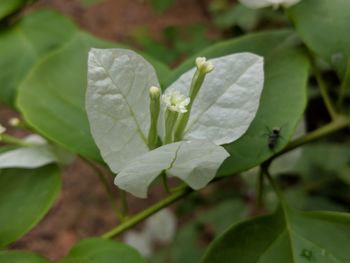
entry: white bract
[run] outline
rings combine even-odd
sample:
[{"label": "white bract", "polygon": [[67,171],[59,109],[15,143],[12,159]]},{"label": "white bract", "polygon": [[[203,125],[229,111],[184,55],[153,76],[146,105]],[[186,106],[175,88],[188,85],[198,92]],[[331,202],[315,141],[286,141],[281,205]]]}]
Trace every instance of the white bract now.
[{"label": "white bract", "polygon": [[269,7],[267,6],[272,6],[273,8],[277,8],[280,6],[286,7],[287,8],[291,6],[296,4],[302,0],[239,0],[241,3],[249,8],[255,9]]},{"label": "white bract", "polygon": [[148,232],[152,240],[157,242],[158,241],[164,243],[170,243],[173,239],[176,233],[176,218],[175,216],[170,209],[163,209],[157,213],[147,219],[145,223],[145,229],[144,231]]},{"label": "white bract", "polygon": [[37,135],[29,135],[28,137],[24,138],[23,143],[27,144],[28,146],[17,148],[4,152],[0,154],[0,168],[37,168],[54,162],[63,164],[67,164],[72,161],[73,156],[69,153],[65,151],[53,147],[49,145],[45,139]]},{"label": "white bract", "polygon": [[[142,198],[146,197],[149,185],[163,172],[168,176],[177,177],[194,189],[199,189],[207,185],[215,176],[222,163],[229,155],[221,145],[232,142],[244,134],[254,118],[258,108],[264,80],[263,58],[251,53],[241,53],[208,60],[201,57],[196,59],[196,67],[185,73],[168,88],[162,98],[165,107],[161,107],[161,114],[169,118],[160,117],[159,121],[166,121],[170,119],[173,124],[190,111],[186,108],[191,106],[191,113],[182,137],[176,143],[171,133],[177,127],[169,124],[166,137],[162,132],[158,132],[159,138],[165,138],[168,144],[149,150],[147,142],[147,133],[150,129],[150,97],[152,93],[160,91],[149,87],[159,86],[155,71],[151,65],[140,56],[130,50],[118,49],[92,49],[89,54],[88,88],[86,98],[86,107],[93,137],[104,159],[114,173],[118,173],[114,183],[122,189]],[[198,91],[196,98],[190,103],[188,96],[191,82],[196,70],[200,72],[203,83]],[[167,109],[172,114],[164,114]],[[157,125],[161,128],[165,125]]]},{"label": "white bract", "polygon": [[175,90],[171,90],[162,95],[162,100],[165,105],[169,110],[174,112],[183,113],[187,112],[186,106],[190,103],[190,98],[186,97],[179,92]]},{"label": "white bract", "polygon": [[[210,60],[216,69],[206,76],[205,80],[194,102],[189,121],[185,130],[184,139],[189,140],[209,140],[219,145],[230,143],[237,139],[245,133],[254,118],[258,108],[263,85],[264,76],[263,67],[263,58],[254,54],[248,53],[240,53]],[[167,89],[171,90],[177,90],[183,94],[187,94],[192,78],[195,72],[195,68],[184,74]]]}]

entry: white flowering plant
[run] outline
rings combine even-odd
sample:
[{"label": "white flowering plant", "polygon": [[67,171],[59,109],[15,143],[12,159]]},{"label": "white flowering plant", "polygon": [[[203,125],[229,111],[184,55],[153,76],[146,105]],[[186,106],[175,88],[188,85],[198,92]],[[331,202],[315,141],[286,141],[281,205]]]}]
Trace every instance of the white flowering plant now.
[{"label": "white flowering plant", "polygon": [[[112,206],[108,212],[103,204],[97,208],[109,220],[97,227],[100,236],[81,240],[73,246],[59,262],[108,262],[143,263],[148,259],[152,262],[224,263],[229,262],[349,262],[350,222],[349,212],[350,136],[350,46],[349,21],[350,0],[238,0],[231,4],[240,9],[227,12],[236,20],[248,14],[275,14],[283,20],[255,21],[260,32],[246,33],[243,27],[222,32],[223,37],[233,32],[244,35],[220,41],[190,56],[174,69],[145,52],[132,50],[118,44],[104,41],[84,32],[63,16],[47,10],[10,14],[0,0],[0,99],[18,112],[0,126],[0,262],[51,262],[45,257],[14,249],[24,245],[16,242],[38,223],[58,199],[61,187],[61,174],[65,172],[64,181],[74,168],[85,167],[101,181],[101,186],[96,186],[97,193],[103,187]],[[79,217],[80,210],[69,209],[69,214],[78,216],[80,226],[92,220],[94,227],[99,220]],[[99,204],[105,201],[93,191],[83,192],[84,202],[97,199]],[[69,241],[80,238],[78,229],[68,233]],[[79,188],[68,186],[64,183],[64,191],[78,192]],[[230,1],[212,1],[214,5],[228,6]],[[174,209],[167,208],[180,199],[184,200]],[[65,206],[65,199],[61,198],[57,211]],[[272,25],[286,28],[264,31]],[[47,220],[62,214],[51,213]],[[59,250],[45,239],[44,244]],[[120,242],[111,239],[122,234]],[[301,130],[295,132],[302,119]],[[89,177],[79,177],[79,183]]]}]

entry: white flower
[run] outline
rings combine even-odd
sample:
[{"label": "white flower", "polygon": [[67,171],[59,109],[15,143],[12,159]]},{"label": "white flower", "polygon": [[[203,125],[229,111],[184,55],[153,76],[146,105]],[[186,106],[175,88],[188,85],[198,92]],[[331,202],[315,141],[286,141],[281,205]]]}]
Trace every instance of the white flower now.
[{"label": "white flower", "polygon": [[272,6],[273,8],[277,8],[280,6],[287,8],[291,6],[296,4],[302,0],[239,0],[241,3],[249,8],[255,9],[269,7],[267,6]]},{"label": "white flower", "polygon": [[214,65],[210,62],[207,61],[205,57],[197,57],[196,60],[196,64],[197,68],[205,73],[209,73],[210,72],[214,69]]},{"label": "white flower", "polygon": [[186,97],[179,92],[175,90],[171,90],[162,95],[162,100],[163,102],[169,110],[174,112],[183,113],[187,112],[186,106],[190,103],[190,98],[188,97]]},{"label": "white flower", "polygon": [[6,128],[0,124],[0,135],[6,132]]}]

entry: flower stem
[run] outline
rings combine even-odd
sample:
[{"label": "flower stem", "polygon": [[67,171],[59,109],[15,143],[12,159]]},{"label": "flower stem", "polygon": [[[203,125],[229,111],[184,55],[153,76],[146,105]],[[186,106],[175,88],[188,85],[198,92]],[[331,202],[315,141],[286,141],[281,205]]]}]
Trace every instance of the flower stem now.
[{"label": "flower stem", "polygon": [[323,137],[333,133],[344,128],[349,127],[350,127],[350,119],[344,116],[340,115],[338,115],[335,120],[324,126],[307,134],[303,136],[298,138],[290,143],[281,151],[271,157],[270,159],[273,159],[300,146],[316,140]]},{"label": "flower stem", "polygon": [[83,158],[93,169],[96,173],[97,174],[100,181],[104,187],[108,197],[110,203],[114,211],[116,216],[121,222],[124,221],[124,217],[123,215],[119,210],[117,205],[115,201],[115,198],[109,186],[109,183],[106,178],[100,167],[93,162],[87,159]]},{"label": "flower stem", "polygon": [[178,116],[178,112],[171,111],[167,109],[165,113],[165,130],[164,145],[173,142],[174,127]]},{"label": "flower stem", "polygon": [[181,190],[177,192],[175,192],[150,207],[131,217],[127,219],[121,224],[102,235],[102,238],[108,239],[118,235],[122,233],[155,213],[182,198],[186,196],[192,192],[192,190],[188,188]]},{"label": "flower stem", "polygon": [[257,205],[259,208],[263,207],[263,203],[264,203],[263,199],[264,191],[264,174],[262,168],[260,168],[260,169],[257,180]]},{"label": "flower stem", "polygon": [[33,144],[26,142],[22,139],[20,139],[16,137],[6,134],[1,134],[0,137],[0,141],[5,143],[17,146],[24,147],[28,147],[33,145]]}]

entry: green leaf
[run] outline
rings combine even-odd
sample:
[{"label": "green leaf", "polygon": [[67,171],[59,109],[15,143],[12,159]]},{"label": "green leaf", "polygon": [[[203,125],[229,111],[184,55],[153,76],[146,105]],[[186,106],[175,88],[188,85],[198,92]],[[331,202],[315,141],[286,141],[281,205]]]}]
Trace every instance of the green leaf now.
[{"label": "green leaf", "polygon": [[[75,32],[74,36],[66,44],[43,59],[33,69],[20,87],[18,96],[17,105],[28,123],[48,138],[73,152],[95,160],[100,160],[100,154],[92,138],[88,121],[85,109],[85,95],[87,83],[87,62],[89,49],[93,47],[98,48],[108,48],[117,47],[118,45],[106,42],[81,32]],[[151,59],[151,61],[155,68],[158,74],[168,75],[168,71],[167,67],[160,63]],[[40,99],[37,98],[40,93]]]},{"label": "green leaf", "polygon": [[13,106],[19,84],[23,81],[32,67],[37,62],[48,53],[55,49],[67,41],[76,29],[73,23],[67,18],[53,11],[44,10],[35,12],[23,17],[19,22],[9,28],[0,31],[0,82],[1,86],[0,91],[0,95],[1,101]]},{"label": "green leaf", "polygon": [[334,262],[337,263],[345,263],[350,261],[350,252],[347,248],[350,241],[350,215],[343,213],[319,212],[301,212],[287,208],[280,207],[276,212],[270,215],[261,217],[234,225],[230,228],[221,236],[212,243],[202,261],[203,263],[222,262],[227,262],[228,258],[237,263],[243,262],[276,263],[305,263],[309,262],[326,263]]},{"label": "green leaf", "polygon": [[[214,70],[207,75],[201,88],[194,102],[189,120],[185,131],[184,138],[190,140],[208,140],[220,145],[235,141],[245,133],[254,118],[258,108],[260,97],[264,82],[264,76],[263,61],[262,57],[249,53],[238,53],[209,60],[214,66]],[[193,68],[185,73],[168,88],[167,91],[175,90],[183,94],[189,94],[189,90],[196,68]]]},{"label": "green leaf", "polygon": [[31,0],[1,0],[0,7],[0,20],[10,15],[22,7],[28,2]]},{"label": "green leaf", "polygon": [[99,238],[89,238],[81,241],[74,246],[66,258],[58,262],[63,263],[89,263],[93,262],[100,263],[146,263],[146,260],[139,255],[137,251],[130,247],[122,243],[110,240],[103,239]]},{"label": "green leaf", "polygon": [[0,232],[0,248],[16,240],[35,226],[50,208],[58,194],[60,187],[60,179],[58,170],[56,166],[52,165],[33,170],[15,169],[1,170],[0,173]]},{"label": "green leaf", "polygon": [[122,189],[129,192],[138,197],[146,199],[149,186],[162,171],[166,171],[168,175],[177,177],[185,182],[191,187],[196,190],[201,188],[208,184],[215,176],[217,170],[220,165],[228,156],[227,152],[222,147],[206,141],[193,141],[179,142],[165,145],[158,148],[138,157],[133,160],[119,173],[115,179],[115,184]]},{"label": "green leaf", "polygon": [[161,13],[165,11],[171,7],[174,3],[176,1],[172,0],[151,0],[151,3],[153,8],[157,13]]},{"label": "green leaf", "polygon": [[[289,9],[289,14],[293,21],[296,29],[302,39],[311,50],[324,58],[329,62],[335,62],[339,57],[343,62],[342,64],[346,65],[350,52],[350,37],[349,33],[350,23],[349,17],[350,1],[346,0],[303,0],[297,5]],[[341,71],[344,72],[344,67]]]},{"label": "green leaf", "polygon": [[117,173],[134,158],[148,151],[147,140],[150,118],[149,105],[150,101],[148,93],[150,87],[154,86],[159,87],[159,85],[154,68],[144,58],[130,50],[122,49],[93,49],[89,51],[88,74],[88,87],[86,95],[86,108],[89,119],[92,134],[96,143],[100,150],[103,158],[110,167],[113,172]]},{"label": "green leaf", "polygon": [[[284,147],[292,136],[303,114],[306,104],[306,90],[308,77],[309,63],[307,57],[300,51],[291,47],[295,46],[295,39],[293,35],[290,31],[274,31],[270,32],[249,35],[238,39],[223,42],[213,46],[203,51],[195,56],[204,56],[210,58],[238,52],[252,52],[264,57],[265,61],[265,81],[258,111],[253,121],[245,134],[236,141],[230,144],[225,145],[225,149],[229,152],[231,156],[225,160],[218,173],[219,176],[230,175],[253,167],[259,164]],[[275,127],[281,128],[281,138],[278,139],[277,144],[273,151],[268,148],[268,140],[269,132]],[[193,65],[194,57],[189,60],[191,61],[187,61],[175,71],[173,78],[184,72]]]},{"label": "green leaf", "polygon": [[0,262],[13,263],[47,263],[52,262],[44,258],[33,253],[24,252],[18,251],[0,251]]}]

